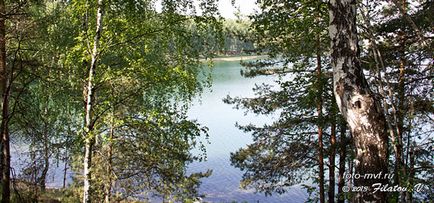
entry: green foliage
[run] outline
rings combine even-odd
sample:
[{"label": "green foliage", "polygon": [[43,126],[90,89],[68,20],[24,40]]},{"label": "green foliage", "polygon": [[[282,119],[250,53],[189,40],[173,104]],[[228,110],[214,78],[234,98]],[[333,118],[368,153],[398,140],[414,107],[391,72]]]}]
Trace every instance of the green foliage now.
[{"label": "green foliage", "polygon": [[253,42],[254,36],[250,29],[250,21],[247,19],[238,19],[236,20],[226,19],[223,24],[224,34],[223,32],[224,38],[224,43],[221,52],[222,54],[231,55],[249,54],[255,52],[256,48]]},{"label": "green foliage", "polygon": [[[241,71],[245,77],[254,77],[258,75],[280,75],[275,87],[268,84],[258,85],[254,90],[256,94],[254,98],[232,98],[228,96],[224,101],[248,112],[269,115],[277,113],[278,117],[273,123],[258,127],[253,125],[239,126],[241,130],[252,133],[255,142],[231,154],[231,163],[245,172],[241,183],[242,187],[251,187],[268,195],[274,192],[282,193],[289,189],[290,185],[304,181],[307,172],[316,172],[317,143],[316,130],[318,126],[322,127],[327,137],[331,132],[331,125],[341,121],[333,96],[329,58],[325,56],[328,51],[329,41],[327,34],[328,21],[327,3],[322,1],[257,1],[261,12],[251,16],[252,22],[251,26],[255,37],[255,44],[271,57],[266,60],[244,63],[246,70]],[[406,171],[415,171],[405,178],[397,173],[404,185],[410,182],[421,182],[432,185],[431,169],[425,167],[433,163],[432,154],[432,123],[432,105],[427,105],[432,99],[432,39],[432,15],[433,3],[429,1],[408,1],[378,2],[358,2],[358,31],[361,48],[361,61],[369,84],[377,99],[382,101],[382,109],[388,118],[389,132],[394,131],[396,136],[400,132],[403,140],[393,142],[390,146],[401,146]],[[346,159],[352,162],[354,153],[350,144]],[[426,191],[419,199],[429,199],[432,195],[432,191]],[[318,117],[316,108],[321,101],[323,116]],[[331,148],[329,142],[325,141],[324,153],[328,153]],[[310,194],[316,194],[315,187],[306,187]],[[392,152],[391,160],[394,166],[398,164],[395,156]],[[412,164],[421,165],[421,170],[416,170]],[[321,64],[321,75],[317,71],[318,64]],[[409,193],[406,198],[412,198]]]},{"label": "green foliage", "polygon": [[[432,104],[432,73],[433,41],[428,37],[432,31],[432,13],[434,6],[432,1],[405,1],[400,2],[381,4],[377,3],[363,4],[363,19],[365,24],[360,35],[367,38],[370,44],[363,44],[362,54],[365,67],[375,76],[369,78],[374,86],[374,90],[383,100],[383,104],[386,109],[385,114],[393,132],[399,137],[391,140],[391,146],[401,147],[403,159],[401,161],[402,168],[397,170],[396,152],[391,147],[392,156],[390,165],[394,166],[393,170],[401,186],[418,183],[433,184],[433,176],[427,175],[432,173],[432,169],[428,168],[414,171],[414,167],[430,165],[434,162],[431,147],[433,141],[432,134],[433,129],[431,119],[433,112],[428,102]],[[419,200],[426,200],[432,198],[433,190],[428,190],[418,195]],[[404,198],[402,194],[394,194],[394,198]],[[407,197],[412,194],[406,194]]]},{"label": "green foliage", "polygon": [[[181,6],[190,5],[190,1],[177,2],[163,1],[163,11],[157,14],[151,2],[143,2],[133,6],[126,2],[114,2],[105,8],[104,25],[100,45],[98,69],[95,73],[96,95],[94,104],[94,129],[91,135],[97,138],[96,151],[100,152],[95,159],[95,179],[100,188],[95,191],[94,198],[100,198],[104,193],[107,177],[115,175],[113,179],[116,183],[115,192],[121,188],[124,192],[118,197],[123,198],[145,192],[159,194],[164,197],[181,195],[190,197],[196,195],[200,177],[206,177],[210,174],[195,174],[188,176],[185,171],[186,164],[201,159],[190,154],[190,150],[197,147],[204,149],[201,143],[196,142],[197,138],[206,134],[206,128],[201,127],[197,122],[188,120],[185,114],[192,98],[206,86],[206,81],[200,80],[201,69],[200,56],[210,53],[193,45],[195,41],[201,42],[202,36],[190,28],[194,25],[197,30],[218,28],[218,22],[206,17],[189,17],[183,14],[186,10]],[[94,34],[92,21],[86,21],[85,29],[75,37],[75,45],[67,53],[70,57],[66,63],[78,70],[83,70],[81,62],[89,63],[89,44]],[[95,6],[77,2],[74,5],[65,5],[70,8],[77,27],[82,23],[82,13],[89,13],[88,19],[93,19]],[[112,170],[108,175],[103,164],[112,163]],[[108,149],[113,155],[105,157]]]},{"label": "green foliage", "polygon": [[[254,30],[258,46],[262,49],[267,50],[271,57],[281,56],[291,62],[295,62],[299,60],[303,60],[303,57],[313,57],[316,49],[318,48],[316,40],[319,34],[323,44],[328,44],[327,28],[328,24],[328,16],[327,3],[322,1],[292,1],[275,0],[271,1],[259,1],[258,4],[262,12],[251,17],[253,18],[252,26]],[[321,46],[321,52],[326,51],[328,46]]]},{"label": "green foliage", "polygon": [[[332,111],[333,107],[331,81],[328,70],[328,59],[324,56],[328,46],[327,26],[328,18],[326,3],[319,1],[261,1],[259,5],[262,12],[251,17],[255,42],[262,50],[267,52],[270,58],[242,64],[247,68],[241,73],[247,77],[254,77],[258,75],[264,75],[275,74],[279,76],[275,86],[267,84],[258,85],[254,88],[255,98],[232,98],[228,96],[224,101],[238,108],[258,114],[268,115],[277,114],[278,118],[273,123],[260,126],[250,125],[238,126],[241,130],[252,133],[254,142],[231,154],[231,161],[234,166],[244,171],[241,186],[245,188],[253,188],[268,195],[285,193],[293,185],[310,178],[306,175],[306,171],[310,171],[317,167],[317,158],[318,154],[317,145],[318,141],[316,128],[321,125],[326,133],[337,111]],[[323,102],[322,106],[324,114],[320,119],[317,114],[317,106],[319,101]],[[322,67],[323,74],[317,74],[318,62]],[[321,60],[317,61],[319,56]]]},{"label": "green foliage", "polygon": [[[82,170],[83,140],[91,137],[96,139],[92,168],[95,187],[93,199],[102,199],[109,188],[114,200],[122,200],[140,195],[149,196],[155,195],[168,200],[188,202],[197,196],[201,179],[211,175],[211,171],[191,174],[186,173],[186,164],[206,159],[204,144],[198,138],[207,137],[207,128],[185,116],[193,98],[210,85],[209,75],[200,59],[213,57],[215,54],[257,50],[269,54],[269,59],[244,64],[247,68],[241,73],[247,77],[275,74],[280,75],[275,87],[266,84],[255,87],[256,96],[252,98],[225,98],[226,102],[256,114],[279,114],[273,123],[262,126],[249,125],[237,127],[253,134],[253,143],[231,154],[232,165],[245,171],[241,185],[245,188],[252,187],[267,194],[284,193],[294,184],[310,179],[316,181],[310,174],[317,174],[317,126],[322,127],[326,135],[331,134],[331,125],[340,121],[333,99],[328,53],[329,41],[327,34],[328,15],[326,2],[301,0],[295,1],[258,1],[261,12],[254,15],[250,20],[223,21],[218,17],[217,0],[201,0],[202,15],[196,15],[193,0],[163,0],[161,11],[157,11],[155,1],[114,0],[104,1],[104,17],[94,81],[95,92],[92,115],[93,130],[84,137],[84,132],[91,131],[83,126],[87,79],[96,29],[96,1],[81,0],[69,1],[29,1],[7,1],[7,63],[10,82],[10,129],[13,141],[28,145],[30,159],[18,178],[26,180],[37,186],[25,193],[27,199],[35,198],[35,193],[45,182],[46,168],[65,160],[75,173]],[[399,177],[403,185],[433,184],[432,159],[432,62],[433,45],[432,38],[432,1],[411,1],[405,8],[408,12],[405,16],[397,15],[399,5],[389,2],[360,2],[367,17],[360,16],[360,41],[369,43],[361,43],[362,62],[374,91],[383,102],[384,111],[390,120],[392,132],[399,128],[404,136],[403,152],[408,173]],[[82,177],[75,174],[73,184],[62,196],[61,202],[79,202]],[[431,189],[418,196],[429,201],[434,193]],[[321,101],[323,114],[320,118],[316,112]],[[315,188],[307,186],[308,193],[315,194]],[[203,152],[197,155],[192,153],[193,148]],[[325,142],[325,151],[330,150],[330,143]],[[322,74],[316,72],[320,64]],[[347,158],[353,160],[351,150]]]},{"label": "green foliage", "polygon": [[[107,186],[112,185],[110,193],[118,199],[134,197],[140,194],[156,195],[177,200],[190,199],[197,196],[201,178],[210,176],[211,171],[201,173],[187,174],[186,165],[194,161],[202,161],[205,156],[205,146],[199,141],[207,137],[207,128],[202,126],[196,121],[187,119],[186,113],[192,99],[210,85],[207,73],[199,59],[211,57],[220,44],[209,46],[205,43],[211,40],[218,42],[221,35],[221,22],[216,17],[216,1],[202,1],[201,5],[204,9],[202,16],[194,16],[193,0],[176,1],[164,0],[161,12],[157,12],[155,1],[105,1],[104,12],[103,30],[97,57],[98,63],[94,79],[95,93],[92,116],[93,131],[86,135],[96,138],[92,168],[95,187],[93,198],[103,200]],[[22,142],[29,144],[32,154],[28,177],[35,173],[42,177],[35,164],[36,159],[49,158],[43,162],[47,166],[55,160],[64,160],[78,173],[81,169],[82,159],[83,133],[91,130],[83,128],[83,106],[87,93],[85,89],[95,33],[96,19],[96,1],[79,0],[77,1],[42,1],[28,6],[28,18],[22,30],[26,39],[14,38],[9,41],[8,48],[12,50],[21,48],[19,57],[29,68],[23,70],[22,76],[16,83],[16,87],[21,90],[15,104],[17,111],[13,125]],[[74,176],[76,183],[71,187],[72,197],[61,201],[76,201],[82,177]],[[197,148],[203,152],[198,155],[192,155],[191,150]]]}]

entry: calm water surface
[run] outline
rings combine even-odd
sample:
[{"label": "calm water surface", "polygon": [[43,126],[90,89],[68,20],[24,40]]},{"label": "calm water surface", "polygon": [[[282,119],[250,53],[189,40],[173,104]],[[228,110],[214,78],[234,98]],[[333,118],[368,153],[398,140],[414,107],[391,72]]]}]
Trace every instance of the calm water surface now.
[{"label": "calm water surface", "polygon": [[[256,84],[271,83],[276,79],[272,76],[261,76],[253,78],[245,78],[240,75],[240,71],[243,67],[238,62],[216,62],[215,66],[212,71],[213,83],[211,89],[204,92],[202,96],[195,101],[189,112],[190,119],[197,119],[199,123],[209,128],[209,140],[210,144],[206,145],[207,151],[207,161],[199,163],[194,163],[189,166],[189,171],[194,172],[205,171],[212,168],[213,172],[210,177],[204,179],[200,188],[200,193],[206,195],[205,202],[231,202],[235,201],[240,202],[260,202],[271,203],[278,202],[293,203],[304,202],[307,197],[306,192],[298,186],[294,186],[287,194],[281,195],[276,194],[270,197],[265,197],[265,195],[256,193],[252,190],[243,190],[238,187],[243,173],[238,169],[230,165],[230,154],[252,142],[250,134],[244,133],[235,127],[235,123],[246,124],[263,124],[272,121],[273,117],[258,116],[251,114],[245,114],[243,110],[235,110],[232,105],[224,104],[222,100],[228,95],[232,96],[253,97],[253,93],[252,89]],[[47,180],[47,186],[57,188],[62,187],[63,175],[63,162],[58,163],[52,163]],[[20,169],[24,167],[26,156],[27,148],[16,144],[12,148],[12,164],[14,167],[15,174],[19,174]],[[68,174],[68,183],[72,182],[71,177],[72,173],[69,169]]]},{"label": "calm water surface", "polygon": [[240,75],[240,71],[243,67],[237,62],[216,62],[215,66],[212,71],[213,84],[210,90],[205,92],[201,98],[201,103],[197,100],[189,112],[190,118],[196,119],[202,124],[209,128],[209,139],[210,143],[207,147],[207,161],[190,165],[189,170],[194,171],[204,171],[207,169],[213,169],[213,174],[208,178],[204,179],[199,192],[206,194],[205,202],[229,202],[236,201],[241,202],[245,201],[250,202],[304,202],[307,197],[305,191],[298,186],[294,186],[287,194],[281,195],[276,194],[270,197],[265,197],[265,195],[256,193],[252,190],[243,190],[238,187],[242,176],[242,171],[230,165],[230,154],[252,142],[251,135],[243,132],[235,127],[235,123],[244,124],[259,124],[270,123],[273,117],[258,116],[254,114],[245,114],[244,110],[233,109],[233,105],[224,104],[222,99],[229,95],[232,97],[238,96],[247,97],[253,97],[253,93],[252,88],[257,84],[268,83],[272,83],[276,78],[272,76],[261,76],[253,78],[245,78]]}]

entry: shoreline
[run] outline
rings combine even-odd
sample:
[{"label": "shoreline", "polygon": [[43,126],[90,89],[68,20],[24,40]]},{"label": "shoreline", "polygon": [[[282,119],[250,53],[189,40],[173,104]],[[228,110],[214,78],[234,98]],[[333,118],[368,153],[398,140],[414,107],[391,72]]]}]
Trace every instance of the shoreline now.
[{"label": "shoreline", "polygon": [[[214,62],[231,62],[235,61],[250,60],[265,58],[268,56],[266,55],[251,55],[253,56],[248,55],[246,56],[221,56],[214,58],[210,59]],[[200,61],[205,61],[205,59],[200,59]]]}]

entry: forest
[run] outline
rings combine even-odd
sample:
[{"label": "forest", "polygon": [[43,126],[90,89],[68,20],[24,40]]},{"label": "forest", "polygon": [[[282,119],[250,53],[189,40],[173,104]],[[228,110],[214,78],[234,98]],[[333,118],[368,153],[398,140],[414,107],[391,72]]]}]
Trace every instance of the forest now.
[{"label": "forest", "polygon": [[[214,174],[212,169],[194,172],[188,169],[191,164],[207,161],[207,148],[211,131],[202,121],[188,116],[193,103],[213,86],[212,70],[217,63],[216,58],[239,56],[262,56],[254,60],[242,60],[240,73],[244,78],[276,77],[273,84],[256,84],[250,97],[231,95],[218,99],[237,111],[272,118],[272,122],[261,125],[236,123],[236,127],[252,140],[249,144],[227,154],[230,164],[242,174],[238,188],[265,196],[282,196],[297,186],[302,187],[305,202],[335,203],[354,202],[431,202],[434,198],[434,107],[433,102],[434,4],[433,0],[256,0],[257,11],[247,16],[237,15],[237,19],[225,19],[220,15],[218,0],[0,0],[0,106],[1,110],[0,141],[0,203],[51,202],[84,202],[181,202],[192,203],[207,202],[207,194],[202,192],[200,185]],[[48,185],[49,176],[58,176],[62,181],[55,187]],[[284,202],[295,202],[291,196],[285,196]],[[232,4],[239,3],[244,0],[232,0]],[[223,202],[235,202],[226,198]]]}]

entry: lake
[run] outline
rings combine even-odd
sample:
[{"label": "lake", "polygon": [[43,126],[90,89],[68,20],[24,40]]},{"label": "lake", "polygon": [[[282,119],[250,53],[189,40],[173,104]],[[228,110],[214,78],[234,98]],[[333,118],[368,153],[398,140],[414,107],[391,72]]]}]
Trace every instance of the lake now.
[{"label": "lake", "polygon": [[[254,95],[252,89],[256,84],[267,83],[274,83],[276,77],[272,76],[260,76],[253,78],[245,78],[240,75],[240,71],[243,67],[239,63],[239,61],[230,62],[226,61],[215,62],[215,66],[212,70],[213,83],[211,88],[206,90],[201,96],[195,100],[189,112],[190,119],[195,119],[200,123],[209,128],[209,142],[211,143],[206,145],[207,155],[207,161],[189,165],[188,170],[191,172],[205,171],[212,168],[213,172],[211,176],[203,179],[199,192],[206,195],[204,201],[216,203],[238,201],[236,202],[271,203],[277,203],[281,202],[290,203],[299,203],[304,202],[307,198],[307,192],[299,186],[295,186],[285,194],[281,195],[276,194],[267,197],[263,194],[258,194],[253,190],[243,190],[238,187],[242,176],[242,171],[230,165],[230,154],[252,142],[251,135],[243,132],[235,127],[235,123],[244,124],[262,124],[273,121],[273,117],[258,116],[253,114],[245,114],[244,110],[235,110],[232,105],[225,104],[222,99],[229,95],[233,97],[237,96],[250,97]],[[11,147],[12,155],[12,164],[16,175],[23,168],[28,159],[27,155],[28,147],[15,143]],[[47,179],[47,187],[58,188],[62,187],[63,177],[63,162],[56,163],[52,163]],[[72,182],[73,171],[68,170],[68,183]]]},{"label": "lake", "polygon": [[244,110],[233,109],[233,105],[226,104],[221,100],[228,95],[232,97],[238,96],[247,97],[253,97],[253,93],[252,89],[256,84],[269,83],[274,83],[276,77],[272,76],[260,76],[253,78],[245,78],[240,75],[240,70],[243,68],[238,61],[230,62],[224,61],[216,62],[212,72],[213,83],[211,89],[206,91],[202,94],[201,99],[195,102],[189,112],[189,117],[208,127],[210,144],[206,145],[207,151],[207,162],[194,163],[189,166],[189,170],[193,172],[204,171],[207,169],[213,169],[213,174],[208,178],[204,179],[199,191],[206,195],[205,201],[210,202],[230,202],[234,201],[241,202],[295,202],[304,202],[307,198],[307,193],[298,186],[294,186],[287,194],[281,195],[276,194],[267,197],[263,194],[255,194],[255,190],[243,190],[238,187],[242,176],[242,171],[230,165],[230,154],[252,142],[251,135],[243,132],[236,127],[234,123],[245,124],[262,124],[273,121],[273,117],[258,116],[252,113],[246,114]]}]

